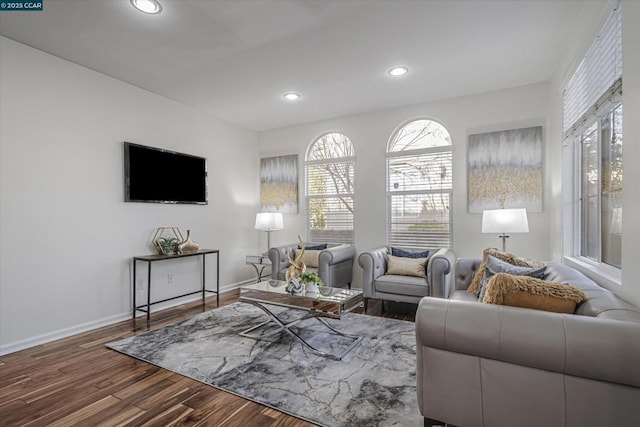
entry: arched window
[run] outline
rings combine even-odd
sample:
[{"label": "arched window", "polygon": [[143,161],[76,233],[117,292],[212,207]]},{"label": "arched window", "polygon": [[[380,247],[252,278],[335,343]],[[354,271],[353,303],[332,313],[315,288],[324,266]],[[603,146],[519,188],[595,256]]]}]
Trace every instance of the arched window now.
[{"label": "arched window", "polygon": [[387,240],[389,245],[409,249],[437,248],[442,247],[450,248],[452,244],[452,148],[450,136],[445,127],[436,121],[424,119],[418,119],[405,124],[394,133],[389,142],[387,152]]},{"label": "arched window", "polygon": [[354,177],[355,161],[353,145],[345,135],[338,133],[327,133],[312,142],[308,148],[305,160],[305,186],[307,210],[307,238],[312,242],[343,243],[353,243],[354,215]]}]

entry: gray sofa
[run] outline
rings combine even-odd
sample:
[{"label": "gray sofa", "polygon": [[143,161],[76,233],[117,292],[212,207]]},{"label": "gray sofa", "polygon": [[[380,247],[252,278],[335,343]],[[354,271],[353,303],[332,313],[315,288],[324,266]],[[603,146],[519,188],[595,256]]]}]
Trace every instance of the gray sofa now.
[{"label": "gray sofa", "polygon": [[[355,249],[352,245],[340,244],[333,244],[329,243],[326,248],[320,252],[318,262],[318,268],[307,267],[307,271],[318,273],[324,284],[331,287],[350,287],[352,281],[353,269],[353,264],[356,253]],[[290,264],[287,258],[287,252],[293,257],[293,251],[298,249],[298,243],[292,243],[292,244],[269,248],[268,254],[272,265],[272,279],[285,280],[286,271]],[[320,245],[320,243],[305,242],[305,246],[313,246]]]},{"label": "gray sofa", "polygon": [[417,277],[386,274],[387,270],[387,257],[391,252],[390,247],[385,246],[360,253],[358,260],[359,264],[363,270],[363,277],[362,286],[366,312],[368,300],[372,298],[377,299],[401,302],[417,303],[425,296],[443,297],[448,294],[451,286],[451,274],[455,260],[455,253],[447,248],[429,250],[430,256],[427,263],[426,272],[426,279]]},{"label": "gray sofa", "polygon": [[588,299],[576,307],[576,314],[563,314],[520,308],[479,303],[474,295],[465,291],[480,263],[480,259],[462,258],[455,263],[455,287],[445,294],[448,299],[426,297],[420,301],[416,316],[417,383],[419,407],[427,425],[444,422],[461,427],[472,426],[500,427],[505,426],[569,426],[573,427],[640,426],[640,310],[606,290],[576,270],[562,264],[548,263],[544,279],[569,283],[583,290]]}]

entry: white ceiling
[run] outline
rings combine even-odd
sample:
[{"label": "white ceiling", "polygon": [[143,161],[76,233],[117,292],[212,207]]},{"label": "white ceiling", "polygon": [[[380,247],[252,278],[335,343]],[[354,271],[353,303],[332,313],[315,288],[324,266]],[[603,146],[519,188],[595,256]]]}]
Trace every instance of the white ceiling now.
[{"label": "white ceiling", "polygon": [[[148,15],[135,11],[128,0],[44,0],[44,12],[0,12],[0,34],[26,44],[193,107],[211,112],[218,117],[251,129],[261,130],[428,101],[478,93],[549,80],[556,69],[585,1],[573,0],[188,0],[160,0],[165,11],[158,15]],[[390,78],[385,72],[394,65],[407,65],[411,72],[400,78]],[[281,95],[287,91],[298,91],[303,97],[295,103],[284,101]]]}]

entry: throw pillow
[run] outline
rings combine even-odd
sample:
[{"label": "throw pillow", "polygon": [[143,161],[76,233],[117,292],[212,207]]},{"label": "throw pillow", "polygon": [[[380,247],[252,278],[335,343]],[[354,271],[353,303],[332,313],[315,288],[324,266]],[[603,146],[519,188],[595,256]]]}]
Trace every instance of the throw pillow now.
[{"label": "throw pillow", "polygon": [[321,251],[319,250],[306,250],[306,248],[302,255],[301,260],[307,267],[317,268],[319,265],[319,256]]},{"label": "throw pillow", "polygon": [[549,281],[526,276],[516,276],[504,273],[498,273],[489,280],[482,303],[505,305],[569,314],[574,313],[576,305],[585,300],[586,296],[580,289],[567,284]]},{"label": "throw pillow", "polygon": [[429,250],[421,251],[412,251],[406,250],[399,248],[391,247],[391,255],[394,256],[398,257],[415,258],[427,258],[429,254]]},{"label": "throw pillow", "polygon": [[479,301],[482,301],[486,291],[486,285],[491,277],[498,273],[507,273],[513,275],[521,275],[543,279],[545,274],[546,267],[531,268],[529,267],[518,267],[503,261],[491,255],[488,255],[485,267],[485,273],[480,285],[479,294]]},{"label": "throw pillow", "polygon": [[467,290],[467,291],[478,295],[480,284],[484,275],[484,271],[488,256],[491,255],[514,266],[527,267],[543,267],[544,263],[537,261],[523,258],[511,253],[503,252],[495,248],[488,248],[483,251],[482,261],[471,282]]},{"label": "throw pillow", "polygon": [[414,258],[398,257],[391,255],[387,255],[387,274],[393,275],[412,276],[426,278],[426,268],[427,258]]},{"label": "throw pillow", "polygon": [[[310,246],[305,245],[305,250],[323,250],[327,248],[328,246],[328,244],[318,244],[316,245],[308,245]],[[303,248],[299,245],[298,244],[298,249],[302,249]]]}]

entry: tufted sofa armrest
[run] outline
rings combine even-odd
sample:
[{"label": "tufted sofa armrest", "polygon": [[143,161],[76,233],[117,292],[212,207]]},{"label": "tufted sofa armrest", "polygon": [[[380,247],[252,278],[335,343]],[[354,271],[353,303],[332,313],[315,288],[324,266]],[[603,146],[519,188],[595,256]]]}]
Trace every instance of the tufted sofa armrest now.
[{"label": "tufted sofa armrest", "polygon": [[448,298],[451,292],[451,279],[456,260],[455,254],[451,249],[441,248],[429,258],[426,271],[427,275],[427,280],[431,289],[429,294],[432,296],[442,298]]},{"label": "tufted sofa armrest", "polygon": [[364,298],[372,298],[374,294],[374,280],[386,273],[386,257],[388,253],[388,248],[384,246],[366,251],[361,253],[358,258],[358,262],[363,270],[363,277],[362,286]]},{"label": "tufted sofa armrest", "polygon": [[320,252],[318,262],[318,273],[327,286],[338,287],[350,286],[353,276],[353,266],[356,250],[352,245],[341,244],[334,246],[330,246]]},{"label": "tufted sofa armrest", "polygon": [[569,314],[564,314],[471,302],[426,297],[421,300],[416,315],[416,335],[418,351],[425,347],[460,353],[573,376],[640,387],[640,324],[636,323]]},{"label": "tufted sofa armrest", "polygon": [[355,257],[356,251],[354,247],[350,245],[338,245],[340,246],[329,247],[321,251],[319,255],[319,264],[333,265],[344,261],[351,260]]}]

